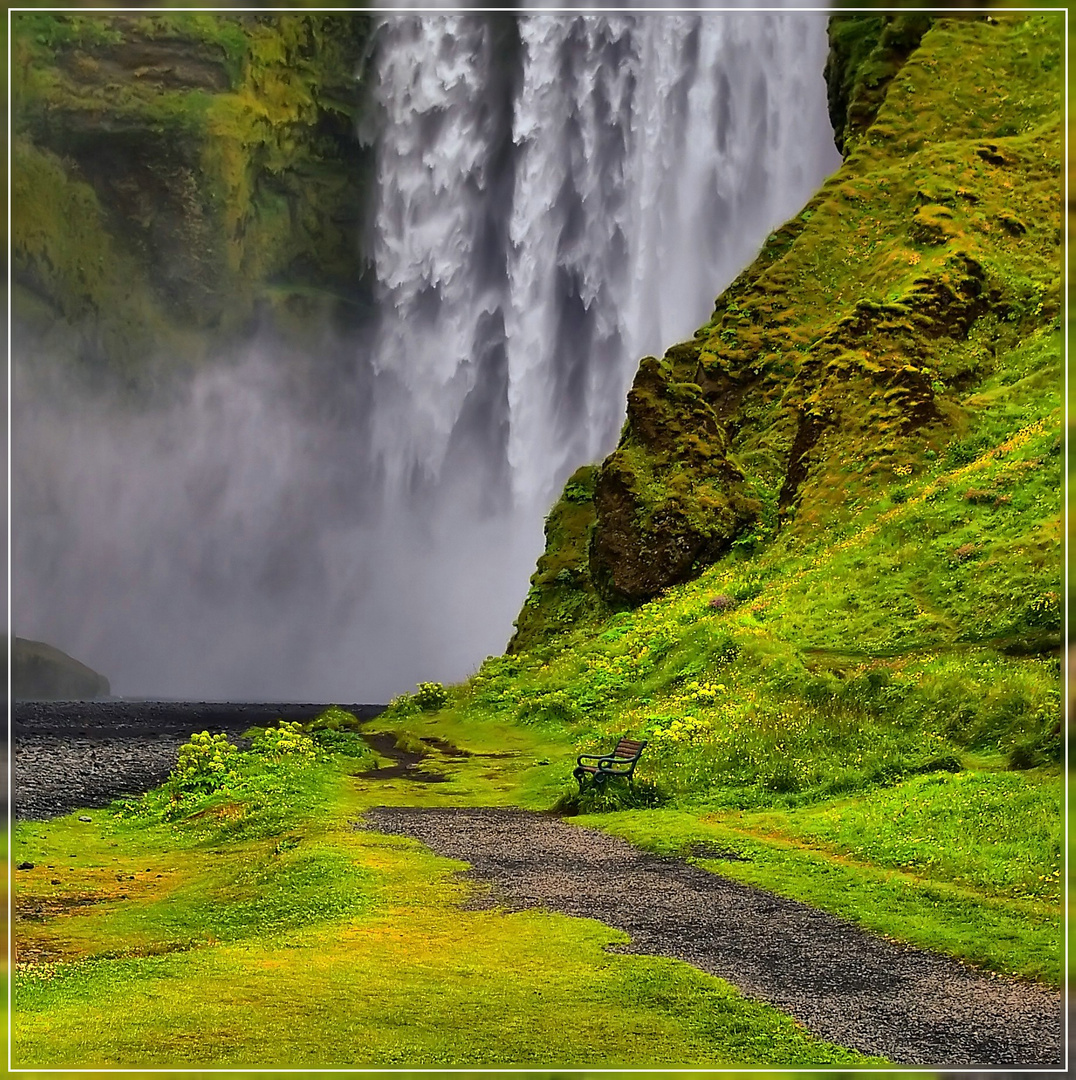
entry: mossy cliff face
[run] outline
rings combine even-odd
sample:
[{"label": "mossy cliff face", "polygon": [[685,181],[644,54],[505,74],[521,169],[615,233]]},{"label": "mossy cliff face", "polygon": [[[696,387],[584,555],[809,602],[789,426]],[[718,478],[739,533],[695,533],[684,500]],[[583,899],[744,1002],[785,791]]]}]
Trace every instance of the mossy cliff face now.
[{"label": "mossy cliff face", "polygon": [[920,43],[923,35],[933,23],[935,17],[921,12],[903,14],[831,18],[828,29],[830,50],[825,71],[829,113],[838,150],[847,155],[858,137],[869,128],[885,98],[889,82]]},{"label": "mossy cliff face", "polygon": [[[578,532],[559,526],[550,533],[544,565],[558,565],[560,549],[588,552],[587,568],[555,586],[536,573],[511,649],[519,650],[565,624],[570,612],[601,613],[648,599],[723,557],[747,555],[770,543],[812,544],[827,531],[847,529],[901,497],[899,488],[964,440],[970,446],[991,413],[1061,378],[1057,342],[1061,305],[1062,36],[1055,15],[943,18],[843,16],[832,19],[831,100],[846,161],[798,217],[770,235],[757,259],[718,299],[712,318],[691,340],[643,362],[629,397],[627,422],[618,449],[597,469],[593,498],[577,507]],[[1003,373],[1013,355],[1023,356],[1015,385]],[[550,519],[564,523],[563,499]],[[1005,558],[1032,557],[1021,547]]]},{"label": "mossy cliff face", "polygon": [[321,14],[172,14],[60,15],[21,12],[13,17],[13,244],[17,318],[30,327],[47,328],[58,315],[73,328],[79,358],[134,372],[151,351],[190,354],[245,330],[264,306],[302,316],[352,302],[361,271],[357,238],[363,162],[353,131],[358,93],[357,76],[371,26],[366,16]]}]

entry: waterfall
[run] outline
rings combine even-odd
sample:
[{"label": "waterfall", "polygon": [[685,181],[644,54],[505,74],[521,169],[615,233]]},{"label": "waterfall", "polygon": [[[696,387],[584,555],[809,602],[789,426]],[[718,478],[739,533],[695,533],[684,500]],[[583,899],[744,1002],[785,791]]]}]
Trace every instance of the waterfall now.
[{"label": "waterfall", "polygon": [[[821,72],[825,55],[824,20],[806,14],[529,17],[501,24],[476,16],[386,18],[381,28],[373,90],[378,111],[364,137],[377,145],[378,163],[372,246],[383,318],[372,364],[388,388],[378,400],[375,442],[392,488],[420,478],[440,482],[456,473],[453,449],[479,441],[484,473],[506,463],[507,504],[524,512],[546,507],[571,470],[610,451],[622,420],[625,394],[639,357],[683,339],[707,318],[715,294],[750,260],[768,230],[797,211],[837,160],[825,115]],[[396,409],[404,402],[410,422],[401,426]]]},{"label": "waterfall", "polygon": [[280,356],[272,342],[258,341],[242,362],[198,374],[185,401],[163,415],[137,416],[101,402],[66,413],[15,388],[15,632],[51,641],[106,674],[120,694],[198,698],[384,700],[423,679],[458,680],[505,645],[542,543],[542,519],[570,471],[611,451],[623,420],[626,392],[639,359],[686,337],[709,316],[714,298],[753,257],[768,231],[797,211],[838,161],[825,111],[826,18],[813,13],[384,16],[370,62],[361,131],[376,164],[363,241],[376,285],[378,316],[358,340],[333,341],[325,356]]}]

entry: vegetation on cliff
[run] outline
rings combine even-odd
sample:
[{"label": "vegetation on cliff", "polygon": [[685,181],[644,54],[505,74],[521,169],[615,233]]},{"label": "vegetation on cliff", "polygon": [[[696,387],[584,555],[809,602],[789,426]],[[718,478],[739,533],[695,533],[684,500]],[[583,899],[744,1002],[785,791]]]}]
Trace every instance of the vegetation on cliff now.
[{"label": "vegetation on cliff", "polygon": [[72,329],[67,347],[80,359],[136,374],[154,353],[194,356],[249,328],[261,309],[285,309],[299,318],[346,312],[361,274],[358,221],[364,161],[353,131],[358,99],[357,75],[370,33],[370,20],[346,14],[211,14],[188,12],[83,15],[19,12],[12,19],[13,246],[16,321],[33,336],[51,334],[57,315]]},{"label": "vegetation on cliff", "polygon": [[[17,828],[15,853],[34,865],[15,881],[19,916],[14,1057],[24,1067],[95,1064],[326,1064],[326,1047],[360,1047],[362,1064],[568,1063],[654,1061],[808,1064],[851,1060],[683,967],[607,951],[611,936],[578,919],[471,906],[451,864],[408,842],[355,831],[349,823],[369,805],[515,805],[563,812],[655,851],[834,912],[875,932],[1057,987],[1063,979],[1061,597],[1062,472],[1061,181],[1063,20],[1054,13],[915,19],[836,18],[830,74],[845,163],[797,218],[775,231],[693,339],[641,363],[617,452],[574,473],[546,523],[546,544],[510,650],[454,689],[424,684],[364,729],[437,766],[437,777],[349,775],[365,767],[349,732],[311,733],[323,754],[231,770],[231,751],[200,743],[216,787],[171,798],[184,779],[86,824],[72,818]],[[608,751],[624,733],[649,740],[634,783],[579,795],[570,777],[577,752]],[[586,1036],[612,1019],[626,1029],[615,1046]],[[78,849],[60,879],[46,861]]]},{"label": "vegetation on cliff", "polygon": [[[712,319],[691,340],[643,362],[628,401],[627,423],[618,450],[597,469],[589,507],[573,485],[556,510],[543,567],[560,563],[558,548],[588,553],[587,568],[571,574],[571,585],[600,602],[583,604],[563,590],[570,581],[537,574],[513,649],[565,625],[564,606],[602,614],[655,597],[719,560],[761,573],[770,562],[806,550],[823,550],[878,521],[917,516],[918,499],[973,462],[985,481],[948,524],[936,519],[919,543],[904,539],[912,562],[884,585],[907,608],[908,577],[920,579],[936,609],[929,629],[915,635],[922,646],[1058,631],[1059,504],[1048,495],[1060,476],[1060,45],[1049,15],[1032,19],[940,19],[895,77],[873,123],[846,147],[846,162],[798,217],[770,235],[759,257],[718,300]],[[1035,466],[1019,468],[996,449],[1027,425],[1037,425]],[[936,581],[939,555],[950,539],[976,545],[955,559],[956,572]],[[960,78],[962,66],[972,61],[993,73],[978,86]],[[566,528],[565,502],[575,506],[576,530]]]}]

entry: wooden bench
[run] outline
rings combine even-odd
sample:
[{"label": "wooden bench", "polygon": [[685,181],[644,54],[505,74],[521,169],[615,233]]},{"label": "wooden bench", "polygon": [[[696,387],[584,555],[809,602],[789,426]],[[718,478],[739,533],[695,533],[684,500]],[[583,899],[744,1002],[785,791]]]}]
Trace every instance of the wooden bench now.
[{"label": "wooden bench", "polygon": [[579,791],[583,791],[585,780],[589,775],[592,785],[600,787],[611,777],[626,778],[630,783],[636,765],[647,742],[626,738],[621,738],[613,752],[606,755],[579,755],[573,774],[579,785]]}]

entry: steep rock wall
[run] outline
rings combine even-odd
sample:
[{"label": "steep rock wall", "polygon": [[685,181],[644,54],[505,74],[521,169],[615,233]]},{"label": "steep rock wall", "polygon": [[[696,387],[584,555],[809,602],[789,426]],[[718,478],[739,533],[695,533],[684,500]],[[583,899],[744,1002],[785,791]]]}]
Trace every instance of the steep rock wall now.
[{"label": "steep rock wall", "polygon": [[346,317],[356,307],[355,285],[363,272],[357,236],[364,161],[353,131],[358,100],[358,74],[370,32],[370,20],[349,15],[175,13],[82,15],[23,12],[13,16],[13,244],[16,323],[27,336],[28,352],[44,339],[57,350],[56,319],[70,328],[63,346],[78,359],[138,377],[151,354],[195,356],[249,329],[262,312],[272,309],[285,324],[314,324],[328,313]]}]

